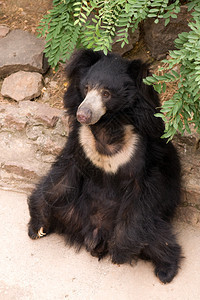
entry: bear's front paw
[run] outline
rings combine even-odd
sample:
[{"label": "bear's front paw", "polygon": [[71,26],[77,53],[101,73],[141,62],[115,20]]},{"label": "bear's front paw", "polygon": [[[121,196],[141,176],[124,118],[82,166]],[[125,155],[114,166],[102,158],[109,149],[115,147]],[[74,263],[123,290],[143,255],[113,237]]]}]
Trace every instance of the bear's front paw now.
[{"label": "bear's front paw", "polygon": [[28,234],[31,239],[37,239],[43,237],[48,233],[44,232],[44,228],[42,227],[37,231],[35,231],[30,225],[29,227]]},{"label": "bear's front paw", "polygon": [[167,284],[165,283],[170,283],[173,279],[177,273],[178,271],[178,267],[176,266],[168,266],[166,267],[162,266],[158,266],[160,267],[156,267],[155,272],[156,276],[159,278],[162,283]]}]

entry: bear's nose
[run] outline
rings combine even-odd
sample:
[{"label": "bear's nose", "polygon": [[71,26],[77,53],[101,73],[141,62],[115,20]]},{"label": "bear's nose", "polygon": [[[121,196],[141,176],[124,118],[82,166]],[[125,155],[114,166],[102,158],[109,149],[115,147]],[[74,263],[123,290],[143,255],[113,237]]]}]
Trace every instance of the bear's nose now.
[{"label": "bear's nose", "polygon": [[92,116],[92,112],[89,108],[83,107],[81,108],[79,108],[77,112],[77,119],[80,123],[85,124],[89,124],[91,122]]}]

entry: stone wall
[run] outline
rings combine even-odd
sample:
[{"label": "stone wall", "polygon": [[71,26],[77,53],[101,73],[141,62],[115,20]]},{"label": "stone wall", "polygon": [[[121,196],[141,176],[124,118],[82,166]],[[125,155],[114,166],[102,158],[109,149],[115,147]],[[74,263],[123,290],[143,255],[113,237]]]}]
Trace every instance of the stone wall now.
[{"label": "stone wall", "polygon": [[199,136],[192,134],[185,134],[183,137],[178,135],[174,138],[174,143],[178,150],[181,159],[182,171],[182,202],[177,213],[177,218],[181,220],[190,224],[200,226],[200,148],[198,147],[199,143]]},{"label": "stone wall", "polygon": [[68,133],[68,120],[63,111],[47,106],[49,105],[29,101],[25,101],[15,105],[0,104],[0,187],[7,189],[19,191],[30,191],[39,178],[46,173],[56,156],[65,144]]}]

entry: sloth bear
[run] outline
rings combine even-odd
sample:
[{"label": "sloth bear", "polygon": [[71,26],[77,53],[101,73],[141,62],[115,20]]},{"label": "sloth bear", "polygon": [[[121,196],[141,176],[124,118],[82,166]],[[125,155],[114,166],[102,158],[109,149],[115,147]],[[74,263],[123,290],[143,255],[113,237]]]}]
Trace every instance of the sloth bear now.
[{"label": "sloth bear", "polygon": [[108,255],[115,264],[129,263],[133,260],[139,258],[152,261],[155,267],[155,273],[164,284],[171,281],[177,273],[181,258],[181,248],[178,244],[170,223],[180,199],[180,165],[178,156],[172,143],[160,138],[163,133],[164,127],[162,120],[154,116],[160,105],[158,96],[152,87],[146,86],[142,79],[148,75],[148,68],[138,60],[129,61],[113,54],[105,55],[101,52],[94,52],[90,50],[80,50],[66,68],[69,82],[68,89],[64,97],[64,105],[72,121],[72,128],[65,146],[48,173],[40,182],[30,196],[28,202],[30,214],[30,219],[28,233],[32,239],[42,237],[52,232],[57,232],[64,235],[68,244],[76,246],[78,250],[83,246],[94,256],[100,259]]}]

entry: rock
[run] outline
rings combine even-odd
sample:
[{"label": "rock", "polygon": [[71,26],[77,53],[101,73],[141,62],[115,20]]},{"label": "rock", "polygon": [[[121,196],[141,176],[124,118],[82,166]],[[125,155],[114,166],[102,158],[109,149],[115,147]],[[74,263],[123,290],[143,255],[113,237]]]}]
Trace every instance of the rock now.
[{"label": "rock", "polygon": [[11,75],[4,79],[1,91],[1,93],[4,97],[8,97],[13,99],[17,101],[28,100],[30,100],[37,97],[41,94],[42,84],[42,75],[38,73],[34,72],[30,72],[20,71]]},{"label": "rock", "polygon": [[[63,119],[64,118],[66,123],[67,118],[63,116],[63,111],[59,109],[50,107],[49,105],[41,103],[29,101],[25,101],[20,103],[16,105],[10,104],[0,104],[0,129],[8,131],[13,133],[16,127],[15,126],[20,124],[22,130],[28,127],[29,125],[32,129],[35,126],[42,126],[46,128],[51,128],[55,130],[58,124],[60,119],[64,125],[66,132],[67,126]],[[56,134],[62,134],[62,130],[60,128],[60,132]],[[13,126],[10,126],[12,122]]]},{"label": "rock", "polygon": [[[43,173],[41,172],[39,164],[38,165],[37,172],[35,172],[36,168],[36,162],[34,166],[32,166],[29,162],[28,164],[21,162],[22,163],[14,161],[13,164],[1,164],[0,171],[0,177],[1,183],[0,185],[2,189],[18,191],[19,192],[25,191],[26,192],[31,192],[37,180],[41,177]],[[46,166],[46,173],[48,170],[48,166]],[[44,169],[44,164],[43,166],[43,171]]]},{"label": "rock", "polygon": [[37,125],[42,125],[47,127],[48,128],[55,128],[59,119],[60,117],[61,119],[62,110],[55,108],[50,107],[49,105],[35,102],[32,102],[26,101],[24,102],[19,104],[19,108],[22,114],[26,116],[28,118],[32,120],[31,123],[33,123]]},{"label": "rock", "polygon": [[35,72],[44,73],[47,71],[48,67],[47,59],[44,58],[43,49],[44,51],[45,41],[42,39],[37,38],[32,34],[18,29],[12,31],[8,33],[6,37],[0,39],[0,77],[4,77],[20,70],[27,71],[31,71]]},{"label": "rock", "polygon": [[129,43],[127,44],[122,48],[121,47],[121,42],[117,42],[115,41],[119,38],[117,37],[115,37],[112,46],[112,50],[114,53],[118,53],[118,54],[122,55],[131,50],[135,44],[139,41],[139,36],[140,34],[139,29],[136,29],[133,33],[130,29],[129,31],[129,35],[128,39]]},{"label": "rock", "polygon": [[19,116],[11,115],[6,115],[4,121],[4,125],[6,125],[10,130],[15,131],[21,132],[21,131],[25,130],[25,129],[27,122],[27,121],[22,119],[21,121],[19,118]]},{"label": "rock", "polygon": [[10,31],[9,27],[8,27],[5,25],[0,25],[0,38],[2,38],[6,36],[9,32]]},{"label": "rock", "polygon": [[159,60],[165,58],[166,54],[169,50],[175,50],[174,41],[177,38],[179,33],[191,31],[188,25],[188,21],[191,17],[191,14],[187,10],[187,6],[181,6],[181,10],[176,19],[171,18],[170,23],[166,26],[164,25],[165,21],[164,19],[161,19],[158,24],[153,23],[155,19],[151,18],[147,19],[144,23],[144,40],[148,49],[150,50],[151,54],[155,59]]}]

